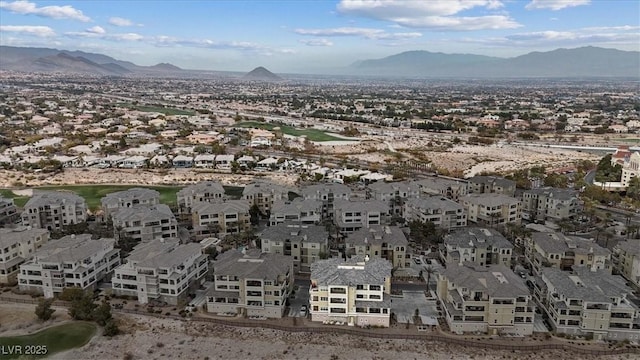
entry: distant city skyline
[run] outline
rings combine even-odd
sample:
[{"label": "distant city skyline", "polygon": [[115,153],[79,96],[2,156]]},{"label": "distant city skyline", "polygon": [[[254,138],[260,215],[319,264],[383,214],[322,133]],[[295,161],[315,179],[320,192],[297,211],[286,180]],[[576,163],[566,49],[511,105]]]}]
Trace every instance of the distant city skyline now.
[{"label": "distant city skyline", "polygon": [[56,48],[100,53],[141,65],[150,65],[166,62],[188,69],[231,71],[247,71],[262,65],[275,72],[321,72],[325,69],[345,67],[358,60],[380,58],[405,51],[416,50],[450,53],[467,53],[503,57],[512,57],[535,51],[547,51],[559,48],[572,48],[589,45],[624,50],[640,51],[640,2],[633,0],[441,0],[407,1],[379,0],[303,1],[0,1],[0,45]]}]

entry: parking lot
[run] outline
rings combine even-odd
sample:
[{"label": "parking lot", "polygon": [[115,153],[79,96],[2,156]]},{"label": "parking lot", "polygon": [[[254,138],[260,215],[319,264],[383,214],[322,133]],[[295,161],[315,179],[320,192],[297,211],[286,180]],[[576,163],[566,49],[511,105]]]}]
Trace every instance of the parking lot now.
[{"label": "parking lot", "polygon": [[298,289],[294,296],[289,298],[289,310],[288,317],[306,317],[308,313],[308,308],[307,311],[302,311],[302,306],[309,307],[309,287],[297,285]]}]

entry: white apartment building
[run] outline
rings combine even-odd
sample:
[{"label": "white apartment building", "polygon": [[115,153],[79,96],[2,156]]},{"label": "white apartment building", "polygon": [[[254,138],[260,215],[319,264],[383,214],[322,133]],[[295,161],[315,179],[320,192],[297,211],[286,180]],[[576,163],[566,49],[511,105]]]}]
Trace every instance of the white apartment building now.
[{"label": "white apartment building", "polygon": [[102,210],[104,211],[105,217],[108,217],[115,212],[122,208],[129,208],[138,205],[156,205],[160,203],[160,195],[158,191],[145,188],[133,188],[108,194],[101,199]]},{"label": "white apartment building", "polygon": [[245,186],[242,197],[243,199],[248,201],[251,206],[256,205],[262,214],[269,214],[271,211],[275,201],[279,200],[288,199],[289,190],[281,185],[265,182],[255,182]]},{"label": "white apartment building", "polygon": [[640,286],[640,243],[636,240],[626,240],[628,241],[619,242],[616,246],[618,265],[624,277],[638,286]]},{"label": "white apartment building", "polygon": [[550,187],[545,187],[527,190],[522,193],[522,218],[529,220],[558,220],[572,218],[577,215],[579,207],[577,192],[569,189],[558,189]]},{"label": "white apartment building", "polygon": [[262,253],[258,250],[250,250],[245,253],[235,250],[231,250],[220,254],[214,264],[214,285],[207,294],[207,311],[214,313],[230,313],[248,316],[260,316],[270,318],[280,318],[285,315],[286,301],[293,286],[293,263],[291,258],[283,255]]},{"label": "white apartment building", "polygon": [[437,295],[442,304],[445,318],[452,332],[459,334],[479,332],[494,334],[508,334],[521,336],[532,335],[534,326],[535,306],[531,295],[523,280],[508,267],[501,264],[487,267],[471,263],[460,264],[452,264],[438,275],[437,290]]},{"label": "white apartment building", "polygon": [[179,300],[185,298],[190,289],[198,288],[204,280],[208,270],[209,261],[207,255],[202,253],[202,248],[199,243],[180,244],[178,240],[172,239],[167,239],[138,244],[125,260],[123,264],[116,268],[111,281],[113,290],[116,295],[122,295],[135,296],[142,305],[154,301],[158,301],[173,305],[178,304]]},{"label": "white apartment building", "polygon": [[444,237],[444,245],[442,248],[440,256],[445,262],[453,264],[461,264],[467,262],[477,263],[481,266],[487,266],[500,264],[510,267],[513,250],[513,245],[501,234],[497,231],[493,229],[470,227],[456,230],[448,234]]},{"label": "white apartment building", "polygon": [[120,264],[120,258],[119,249],[114,248],[115,239],[107,238],[92,240],[90,233],[80,235],[69,235],[57,240],[48,242],[35,252],[32,259],[21,265],[18,280],[20,289],[26,291],[33,291],[44,294],[44,298],[52,298],[57,293],[61,293],[65,287],[78,287],[84,289],[94,289],[98,282],[109,277],[111,272]]},{"label": "white apartment building", "polygon": [[630,182],[633,177],[640,177],[640,152],[634,151],[624,163],[622,167],[621,185],[626,188],[628,187]]},{"label": "white apartment building", "polygon": [[126,235],[136,241],[147,242],[158,239],[177,237],[177,221],[169,206],[162,204],[155,205],[138,205],[128,208],[121,208],[112,214],[114,233],[117,240]]},{"label": "white apartment building", "polygon": [[382,201],[374,200],[355,201],[337,200],[334,204],[334,213],[333,218],[334,222],[343,234],[348,234],[356,231],[362,228],[367,228],[376,225],[383,225],[386,221],[387,216],[389,212],[389,206]]},{"label": "white apartment building", "polygon": [[408,222],[415,221],[424,222],[432,222],[437,226],[448,230],[467,226],[467,217],[466,212],[463,206],[453,201],[439,195],[437,196],[430,196],[422,198],[412,198],[407,200],[404,204],[403,218]]},{"label": "white apartment building", "polygon": [[460,200],[466,211],[468,221],[481,225],[486,225],[490,226],[503,225],[507,223],[520,224],[521,220],[521,204],[519,200],[510,196],[499,194],[485,193],[483,194],[469,194],[461,197]]},{"label": "white apartment building", "polygon": [[391,263],[394,268],[402,268],[410,266],[410,259],[408,245],[408,241],[400,228],[396,226],[389,226],[373,225],[367,228],[363,228],[355,232],[348,235],[345,240],[345,251],[347,256],[354,256],[385,259]]},{"label": "white apartment building", "polygon": [[323,209],[323,217],[332,217],[334,212],[334,203],[339,200],[347,201],[351,198],[352,192],[348,186],[336,183],[325,183],[321,184],[316,184],[307,186],[301,189],[302,197],[306,200],[317,200],[322,201]]},{"label": "white apartment building", "polygon": [[49,237],[49,231],[44,229],[20,227],[15,229],[4,228],[0,228],[0,284],[14,284],[17,280],[20,265],[31,258],[38,249],[48,241]]},{"label": "white apartment building", "polygon": [[17,218],[19,218],[19,214],[17,213],[17,209],[14,203],[13,199],[5,198],[0,195],[0,225],[13,222]]},{"label": "white apartment building", "polygon": [[34,191],[33,197],[25,204],[24,209],[21,215],[23,225],[51,230],[60,230],[65,226],[80,223],[86,221],[87,213],[87,207],[84,199],[74,193],[65,191]]},{"label": "white apartment building", "polygon": [[219,182],[211,181],[200,182],[200,183],[188,186],[178,191],[177,196],[177,200],[178,208],[180,213],[190,213],[194,203],[201,202],[220,202],[224,200],[225,192],[224,188]]},{"label": "white apartment building", "polygon": [[391,303],[390,293],[392,264],[388,260],[364,257],[355,257],[345,261],[341,258],[334,258],[315,262],[311,268],[311,285],[309,291],[311,320],[320,322],[329,321],[342,322],[350,326],[375,326],[390,327]]},{"label": "white apartment building", "polygon": [[630,299],[633,290],[626,285],[626,281],[620,275],[612,275],[605,270],[593,270],[587,267],[575,266],[572,272],[564,271],[554,268],[543,268],[541,273],[534,285],[534,295],[547,314],[554,330],[559,333],[592,337],[597,340],[627,340],[636,341],[640,340],[640,310]]},{"label": "white apartment building", "polygon": [[296,198],[290,201],[282,200],[276,200],[270,213],[269,224],[272,226],[286,222],[298,222],[302,224],[318,224],[322,219],[322,202],[318,200]]},{"label": "white apartment building", "polygon": [[193,232],[198,240],[211,236],[216,236],[219,234],[231,234],[249,230],[251,228],[250,217],[250,204],[245,200],[230,200],[218,203],[202,202],[194,203],[191,207]]},{"label": "white apartment building", "polygon": [[266,253],[278,254],[289,256],[293,259],[294,273],[304,272],[308,274],[312,263],[318,260],[323,256],[328,256],[328,242],[329,234],[323,226],[287,222],[265,228],[260,235],[262,251]]},{"label": "white apartment building", "polygon": [[540,273],[541,269],[545,267],[552,267],[564,270],[570,270],[575,265],[586,266],[594,270],[605,270],[610,273],[612,272],[611,259],[611,252],[607,249],[600,246],[594,241],[575,236],[568,236],[560,233],[552,232],[535,232],[530,236],[525,245],[525,252],[526,258],[535,273]]}]

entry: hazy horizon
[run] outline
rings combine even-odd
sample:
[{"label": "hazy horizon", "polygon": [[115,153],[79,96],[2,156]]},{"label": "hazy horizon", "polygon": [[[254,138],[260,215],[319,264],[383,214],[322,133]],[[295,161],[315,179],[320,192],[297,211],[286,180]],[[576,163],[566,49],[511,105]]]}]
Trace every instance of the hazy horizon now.
[{"label": "hazy horizon", "polygon": [[636,1],[542,0],[514,1],[483,0],[471,1],[456,0],[430,1],[379,1],[353,0],[308,2],[286,1],[191,1],[187,2],[167,1],[152,2],[148,1],[0,1],[0,45],[27,47],[42,47],[100,53],[141,65],[170,63],[185,69],[242,72],[261,66],[279,73],[320,73],[324,70],[345,67],[359,60],[377,59],[407,51],[422,50],[434,52],[484,55],[507,58],[538,51],[593,46],[623,50],[640,51],[640,3]]}]

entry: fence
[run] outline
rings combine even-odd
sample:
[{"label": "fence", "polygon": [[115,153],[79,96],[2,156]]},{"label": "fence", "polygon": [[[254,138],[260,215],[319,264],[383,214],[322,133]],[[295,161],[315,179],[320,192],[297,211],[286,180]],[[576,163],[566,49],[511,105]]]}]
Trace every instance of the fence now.
[{"label": "fence", "polygon": [[[172,320],[208,323],[232,327],[265,328],[287,332],[303,332],[315,334],[341,334],[362,337],[384,339],[399,339],[438,342],[447,344],[493,350],[501,350],[525,352],[532,352],[548,350],[561,350],[576,354],[600,356],[630,354],[640,354],[640,347],[629,347],[617,349],[590,349],[569,344],[542,344],[534,345],[493,343],[489,341],[463,339],[435,334],[403,334],[383,332],[384,329],[361,330],[352,328],[334,327],[327,327],[289,326],[258,321],[240,320],[229,320],[213,318],[193,317],[186,318],[174,315],[166,315],[126,309],[114,309],[113,312],[126,313]],[[0,296],[0,301],[30,304],[37,304],[38,300],[28,299],[18,299]],[[71,303],[63,301],[55,301],[53,305],[68,307]]]}]

